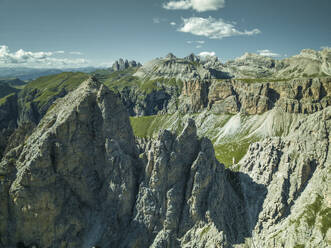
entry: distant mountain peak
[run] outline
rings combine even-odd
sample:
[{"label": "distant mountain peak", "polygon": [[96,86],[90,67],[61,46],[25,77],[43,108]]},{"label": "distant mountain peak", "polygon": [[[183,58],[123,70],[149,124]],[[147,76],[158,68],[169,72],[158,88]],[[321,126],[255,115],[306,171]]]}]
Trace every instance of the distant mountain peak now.
[{"label": "distant mountain peak", "polygon": [[129,61],[126,59],[125,60],[121,58],[120,59],[114,62],[111,68],[114,71],[119,71],[124,70],[128,68],[135,67],[140,67],[141,65],[142,64],[138,62],[138,64],[135,60]]},{"label": "distant mountain peak", "polygon": [[172,53],[168,53],[170,54],[167,54],[165,58],[170,59],[176,59],[177,57]]}]

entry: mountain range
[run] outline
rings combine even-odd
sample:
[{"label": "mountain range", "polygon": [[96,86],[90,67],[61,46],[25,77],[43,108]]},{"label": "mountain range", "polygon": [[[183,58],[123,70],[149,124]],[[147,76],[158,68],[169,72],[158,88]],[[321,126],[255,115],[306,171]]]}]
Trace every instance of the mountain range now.
[{"label": "mountain range", "polygon": [[115,62],[113,68],[95,70],[91,73],[77,72],[66,72],[40,77],[18,87],[8,81],[1,83],[0,108],[0,248],[29,247],[80,247],[84,248],[101,247],[175,247],[232,247],[236,248],[257,247],[318,247],[325,248],[331,246],[331,154],[330,150],[331,110],[331,50],[314,51],[306,49],[298,55],[281,60],[248,53],[237,59],[223,63],[217,57],[202,57],[192,54],[181,59],[171,54],[143,64],[121,60]]}]

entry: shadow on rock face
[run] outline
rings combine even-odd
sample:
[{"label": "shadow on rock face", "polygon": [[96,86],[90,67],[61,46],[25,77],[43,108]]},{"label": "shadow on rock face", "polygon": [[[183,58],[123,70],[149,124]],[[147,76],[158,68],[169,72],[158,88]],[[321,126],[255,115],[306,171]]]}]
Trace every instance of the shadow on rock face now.
[{"label": "shadow on rock face", "polygon": [[[245,238],[249,238],[252,237],[252,233],[258,221],[258,217],[260,212],[262,211],[263,203],[266,197],[267,192],[267,188],[263,184],[259,184],[253,181],[251,177],[244,173],[231,171],[230,169],[226,169],[226,176],[227,180],[231,186],[235,195],[228,194],[230,205],[229,213],[225,215],[225,219],[227,224],[228,230],[227,236],[231,238],[232,244],[240,244],[245,242]],[[237,205],[230,199],[235,197],[239,198],[238,199],[240,204]],[[243,218],[245,222],[243,224],[240,218]]]}]

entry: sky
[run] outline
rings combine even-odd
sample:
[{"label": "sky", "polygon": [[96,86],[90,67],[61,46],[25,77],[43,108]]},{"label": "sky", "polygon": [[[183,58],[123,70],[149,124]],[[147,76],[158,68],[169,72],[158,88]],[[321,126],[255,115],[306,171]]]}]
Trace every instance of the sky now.
[{"label": "sky", "polygon": [[270,56],[279,59],[297,54],[303,49],[308,48],[317,50],[331,46],[331,0],[163,0],[4,0],[0,0],[0,67],[47,67],[51,68],[97,66],[109,66],[119,57],[144,63],[157,57],[163,57],[170,52],[179,57],[184,57],[191,53],[217,56],[222,61],[236,58],[247,52]]}]

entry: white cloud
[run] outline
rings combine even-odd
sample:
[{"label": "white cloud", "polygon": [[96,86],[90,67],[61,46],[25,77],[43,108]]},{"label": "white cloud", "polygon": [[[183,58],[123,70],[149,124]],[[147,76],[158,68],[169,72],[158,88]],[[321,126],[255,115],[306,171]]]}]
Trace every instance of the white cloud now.
[{"label": "white cloud", "polygon": [[200,53],[199,52],[199,56],[204,57],[210,56],[214,56],[217,54],[214,52],[209,52],[205,51]]},{"label": "white cloud", "polygon": [[56,54],[62,54],[62,51],[50,52],[36,52],[24,51],[22,48],[17,51],[12,53],[6,45],[0,45],[0,66],[19,66],[17,65],[32,67],[50,67],[54,68],[73,67],[79,67],[83,65],[86,65],[88,61],[85,59],[81,59],[59,58],[52,57]]},{"label": "white cloud", "polygon": [[192,8],[192,4],[191,1],[187,0],[183,0],[185,1],[171,1],[167,3],[163,4],[163,8],[171,10],[180,9],[188,9]]},{"label": "white cloud", "polygon": [[60,51],[56,51],[53,53],[58,54],[64,54],[65,52],[61,50]]},{"label": "white cloud", "polygon": [[73,52],[69,52],[69,54],[74,55],[84,55],[80,52],[76,51],[71,51]]},{"label": "white cloud", "polygon": [[169,19],[165,18],[154,17],[152,20],[154,24],[159,24],[163,22],[168,22],[168,20]]},{"label": "white cloud", "polygon": [[263,56],[274,57],[279,57],[282,55],[272,52],[271,50],[265,49],[264,50],[260,50],[256,51],[260,54],[259,55]]},{"label": "white cloud", "polygon": [[195,44],[193,43],[200,44],[204,44],[205,42],[206,41],[199,40],[197,41],[187,41],[188,44]]},{"label": "white cloud", "polygon": [[201,48],[202,46],[201,45],[197,45],[196,48]]},{"label": "white cloud", "polygon": [[170,22],[170,25],[175,26],[176,26],[176,22]]},{"label": "white cloud", "polygon": [[200,36],[204,36],[213,39],[221,39],[225,37],[228,37],[242,35],[252,35],[261,33],[260,30],[256,29],[251,30],[239,31],[233,24],[224,22],[222,19],[216,19],[212,17],[207,18],[197,17],[193,17],[189,18],[183,18],[183,25],[177,30],[181,32],[189,33]]},{"label": "white cloud", "polygon": [[153,23],[155,24],[159,24],[160,23],[160,19],[158,18],[153,18]]},{"label": "white cloud", "polygon": [[191,8],[199,12],[217,10],[224,7],[225,5],[225,0],[182,0],[178,1],[171,1],[164,4],[163,3],[163,8],[170,10],[184,10],[191,9]]}]

